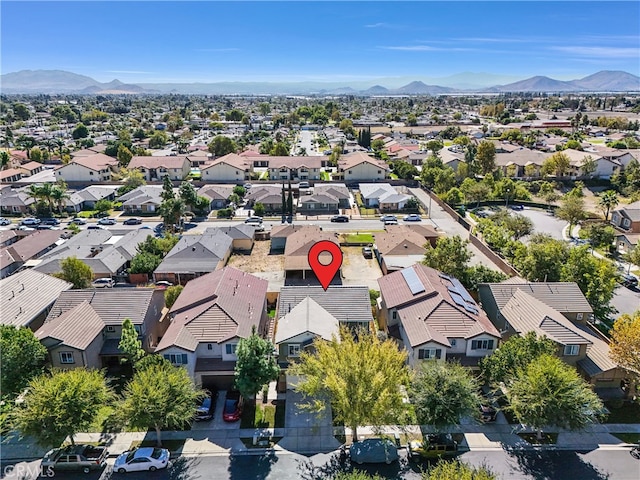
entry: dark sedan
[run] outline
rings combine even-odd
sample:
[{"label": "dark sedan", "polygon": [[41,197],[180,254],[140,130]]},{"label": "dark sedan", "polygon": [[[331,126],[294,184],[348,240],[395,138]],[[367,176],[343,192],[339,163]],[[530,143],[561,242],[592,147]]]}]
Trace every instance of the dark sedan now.
[{"label": "dark sedan", "polygon": [[128,218],[122,223],[125,225],[138,225],[142,224],[142,220],[139,218]]},{"label": "dark sedan", "polygon": [[349,217],[345,215],[336,215],[332,217],[331,218],[330,222],[345,223],[349,222]]}]

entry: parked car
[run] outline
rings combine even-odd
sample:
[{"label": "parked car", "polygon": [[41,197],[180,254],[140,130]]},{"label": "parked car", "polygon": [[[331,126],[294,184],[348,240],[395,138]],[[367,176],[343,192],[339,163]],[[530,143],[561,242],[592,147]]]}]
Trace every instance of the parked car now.
[{"label": "parked car", "polygon": [[445,456],[454,456],[458,449],[458,443],[452,438],[451,434],[427,434],[422,442],[416,440],[409,442],[409,458],[417,458],[421,457],[426,458],[439,458]]},{"label": "parked car", "polygon": [[620,282],[623,286],[628,287],[637,287],[638,285],[638,280],[634,275],[628,274],[622,274]]},{"label": "parked car", "polygon": [[398,223],[397,219],[389,219],[384,221],[384,225],[398,225]]},{"label": "parked car", "polygon": [[245,187],[245,190],[250,190],[248,189],[252,188],[252,184],[250,183],[245,183],[243,186],[244,189]]},{"label": "parked car", "polygon": [[261,224],[264,222],[263,221],[262,217],[256,216],[251,216],[246,219],[245,219],[244,223],[249,224]]},{"label": "parked car", "polygon": [[11,221],[9,219],[2,217],[0,217],[0,226],[6,226],[11,224]]},{"label": "parked car", "polygon": [[373,255],[372,248],[368,246],[364,246],[366,247],[362,247],[362,253],[364,257],[369,259],[373,258]]},{"label": "parked car", "polygon": [[79,217],[77,217],[69,221],[70,224],[83,225],[87,224],[87,220],[83,218]]},{"label": "parked car", "polygon": [[497,415],[497,411],[494,407],[490,405],[483,404],[479,406],[480,414],[480,418],[483,422],[487,423],[496,421]]},{"label": "parked car", "polygon": [[88,225],[87,229],[90,230],[104,230],[107,228],[101,225],[93,224],[92,225]]},{"label": "parked car", "polygon": [[47,225],[56,226],[60,224],[60,222],[58,219],[54,218],[43,218],[42,217],[40,225]]},{"label": "parked car", "polygon": [[398,450],[394,442],[385,438],[371,438],[356,442],[349,447],[349,454],[352,461],[358,464],[369,463],[384,463],[389,464],[399,459]]},{"label": "parked car", "polygon": [[41,224],[36,227],[37,230],[51,230],[55,227],[49,224]]},{"label": "parked car", "polygon": [[35,226],[40,224],[41,223],[40,219],[35,218],[31,217],[29,217],[21,220],[20,224],[26,226]]},{"label": "parked car", "polygon": [[154,283],[155,287],[158,289],[165,289],[174,285],[171,282],[162,280],[163,281],[158,281]]},{"label": "parked car", "polygon": [[122,223],[125,225],[138,225],[142,224],[142,220],[139,218],[128,218]]},{"label": "parked car", "polygon": [[383,222],[390,221],[392,220],[397,222],[397,217],[394,215],[386,214],[388,215],[383,215],[380,217],[380,221]]},{"label": "parked car", "polygon": [[120,473],[124,473],[136,471],[154,471],[166,468],[170,465],[170,455],[168,449],[162,448],[144,447],[124,452],[117,457],[114,464],[114,471]]},{"label": "parked car", "polygon": [[310,188],[310,185],[308,181],[302,181],[300,182],[299,183],[299,189],[305,189]]},{"label": "parked car", "polygon": [[409,214],[404,217],[403,220],[407,222],[419,222],[422,220],[419,214]]},{"label": "parked car", "polygon": [[517,204],[513,204],[509,206],[510,209],[518,211],[523,210],[524,210],[524,206],[522,205]]},{"label": "parked car", "polygon": [[115,282],[113,279],[109,278],[99,278],[95,280],[94,280],[91,285],[95,288],[111,288],[114,286]]},{"label": "parked car", "polygon": [[70,445],[66,447],[53,449],[47,452],[41,462],[41,467],[43,472],[47,472],[51,469],[55,471],[70,470],[81,471],[87,475],[92,470],[97,470],[104,467],[109,453],[105,447],[101,447],[90,445],[80,445]]},{"label": "parked car", "polygon": [[344,223],[348,223],[349,221],[349,217],[345,215],[336,215],[332,217],[331,218],[331,222]]},{"label": "parked car", "polygon": [[196,409],[196,413],[195,418],[196,421],[211,420],[214,416],[215,412],[216,401],[218,396],[217,390],[213,389],[209,389],[206,395],[199,404]]},{"label": "parked car", "polygon": [[112,218],[108,217],[103,218],[99,219],[97,223],[100,225],[114,225],[116,224],[116,220]]},{"label": "parked car", "polygon": [[136,285],[131,283],[125,282],[117,282],[112,286],[115,288],[135,288],[136,286]]},{"label": "parked car", "polygon": [[243,400],[239,392],[234,390],[232,390],[227,392],[224,405],[223,412],[223,420],[226,422],[234,422],[239,420],[241,416],[243,404]]}]

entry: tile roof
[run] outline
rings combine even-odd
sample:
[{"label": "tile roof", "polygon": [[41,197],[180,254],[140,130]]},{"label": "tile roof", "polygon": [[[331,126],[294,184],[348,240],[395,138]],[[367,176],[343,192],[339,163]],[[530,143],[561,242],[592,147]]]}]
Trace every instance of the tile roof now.
[{"label": "tile roof", "polygon": [[81,350],[85,350],[98,335],[100,335],[104,327],[104,323],[97,313],[87,301],[83,301],[59,316],[45,322],[35,333],[36,337],[48,345],[50,344],[49,339],[55,340],[58,343]]},{"label": "tile roof", "polygon": [[521,290],[546,304],[555,310],[562,313],[569,312],[574,312],[591,313],[592,309],[578,286],[575,282],[531,282],[513,283],[513,281],[506,282],[481,284],[481,288],[485,286],[488,287],[497,304],[498,310],[507,304],[516,291]]},{"label": "tile roof", "polygon": [[387,225],[383,228],[388,232],[393,234],[398,233],[403,234],[408,231],[417,233],[423,237],[423,240],[428,239],[434,238],[438,238],[439,234],[434,228],[429,225],[423,224],[404,224],[400,225]]},{"label": "tile roof", "polygon": [[246,169],[250,167],[251,163],[248,159],[237,154],[233,153],[228,154],[207,162],[206,166],[202,167],[201,170],[203,171],[221,164],[226,164],[244,171]]},{"label": "tile roof", "polygon": [[534,331],[539,336],[543,335],[562,345],[579,344],[591,344],[590,340],[584,336],[580,329],[572,322],[559,312],[529,294],[519,290],[515,292],[509,301],[500,310],[501,314],[518,333],[525,334],[530,331]]},{"label": "tile roof", "polygon": [[[98,315],[105,325],[121,325],[124,319],[128,318],[135,324],[142,324],[151,304],[153,296],[163,295],[162,291],[149,288],[131,288],[127,289],[91,289],[69,290],[62,293],[56,301],[49,312],[46,321],[51,321],[82,303],[87,302]],[[157,312],[158,318],[161,312]]]},{"label": "tile roof", "polygon": [[[412,347],[433,341],[449,346],[448,338],[470,338],[485,333],[499,338],[500,334],[477,304],[456,280],[424,265],[417,264],[404,270],[394,272],[377,280],[385,306],[390,309],[397,308],[398,314]],[[420,283],[422,290],[413,294],[403,271],[412,270]],[[463,289],[460,299],[468,308],[457,303],[451,293]],[[470,299],[465,302],[465,295]]]},{"label": "tile roof", "polygon": [[346,199],[350,198],[349,191],[345,184],[327,184],[319,183],[314,186],[314,194],[327,194],[335,197],[339,199]]},{"label": "tile roof", "polygon": [[73,193],[81,197],[83,200],[94,201],[100,200],[109,196],[113,194],[118,190],[119,186],[116,185],[112,186],[103,186],[93,185]]},{"label": "tile roof", "polygon": [[[321,169],[322,160],[326,160],[329,157],[315,156],[268,156],[269,169],[280,168],[298,169],[304,167]],[[264,157],[259,157],[258,160],[264,160]],[[253,158],[249,157],[252,162]]]},{"label": "tile roof", "polygon": [[228,236],[235,240],[238,239],[254,239],[255,235],[255,227],[251,225],[245,224],[240,224],[240,225],[224,227],[209,227],[205,230],[204,234],[210,234],[223,233]]},{"label": "tile roof", "polygon": [[424,246],[426,242],[425,238],[418,232],[406,229],[392,231],[374,233],[375,243],[378,250],[383,256],[388,255],[418,255],[426,253]]},{"label": "tile roof", "polygon": [[221,343],[236,337],[245,338],[250,335],[253,326],[258,327],[263,315],[268,281],[259,278],[231,267],[225,268],[202,276],[188,282],[169,312],[172,318],[171,323],[155,351],[159,351],[175,346],[194,352],[200,342],[211,343]]},{"label": "tile roof", "polygon": [[[312,230],[302,229],[288,236],[284,253],[285,257],[284,264],[285,271],[296,270],[311,270],[308,260],[308,253],[312,246],[319,241],[326,240],[339,245],[337,238],[335,233],[325,232],[315,232]],[[331,255],[326,252],[322,252],[319,257],[321,263],[325,264],[331,261]]]},{"label": "tile roof", "polygon": [[375,158],[370,156],[363,152],[355,152],[350,154],[341,156],[338,162],[340,170],[346,170],[354,167],[360,164],[365,163],[369,163],[374,165],[379,168],[385,171],[389,171],[390,167],[384,162]]},{"label": "tile roof", "polygon": [[338,334],[339,330],[339,324],[338,320],[315,301],[309,297],[305,298],[277,321],[275,336],[275,343],[278,344],[286,341],[294,337],[307,332],[327,340],[331,340],[332,336]]},{"label": "tile roof", "polygon": [[68,164],[57,168],[61,169],[70,164],[78,164],[92,170],[97,171],[117,166],[118,160],[112,157],[99,153],[94,153],[96,154],[85,156],[77,156],[72,158]]},{"label": "tile roof", "polygon": [[[7,247],[0,248],[0,268],[3,268],[15,261],[24,262],[30,259],[37,254],[55,245],[59,241],[62,231],[56,230],[38,230]],[[7,259],[6,255],[9,255],[13,261],[11,261],[7,264],[4,263]]]},{"label": "tile roof", "polygon": [[186,156],[182,155],[180,156],[133,156],[127,168],[129,169],[144,168],[157,169],[155,168],[178,169],[183,169],[185,162],[191,164]]},{"label": "tile roof", "polygon": [[199,196],[203,196],[211,200],[227,200],[233,192],[234,185],[205,185],[196,191]]},{"label": "tile roof", "polygon": [[307,297],[311,299],[339,321],[343,323],[352,322],[369,322],[373,321],[368,287],[364,286],[331,286],[325,291],[321,286],[285,286],[281,288],[277,308],[277,318],[282,318],[292,310]]},{"label": "tile roof", "polygon": [[311,235],[317,235],[322,231],[321,227],[313,225],[290,225],[276,225],[272,227],[271,231],[270,238],[287,238],[296,232],[301,231],[307,231]]},{"label": "tile roof", "polygon": [[26,326],[36,317],[45,310],[58,298],[61,293],[71,288],[73,284],[33,270],[27,269],[1,280],[0,281],[0,324],[5,324],[17,326]]}]

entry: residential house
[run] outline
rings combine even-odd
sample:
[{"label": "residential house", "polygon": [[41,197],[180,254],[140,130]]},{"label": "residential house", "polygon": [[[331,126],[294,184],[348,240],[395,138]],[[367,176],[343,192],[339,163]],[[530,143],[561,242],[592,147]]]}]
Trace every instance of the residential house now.
[{"label": "residential house", "polygon": [[0,183],[4,183],[9,184],[14,183],[21,179],[23,175],[23,171],[19,169],[13,168],[9,168],[4,170],[0,171]]},{"label": "residential house", "polygon": [[[153,213],[157,211],[162,202],[162,186],[158,185],[143,185],[117,198],[122,204],[124,212],[132,214],[149,213]],[[178,189],[174,189],[174,193],[178,194]]]},{"label": "residential house", "polygon": [[359,187],[365,206],[371,208],[378,208],[382,211],[391,211],[396,212],[402,210],[405,206],[408,200],[413,197],[409,195],[398,193],[394,187],[387,183],[383,183],[379,184],[375,183],[360,183]]},{"label": "residential house", "polygon": [[234,186],[230,185],[205,185],[199,189],[198,188],[197,194],[208,199],[210,203],[209,205],[211,210],[221,209],[227,207],[229,200],[228,200],[233,191]]},{"label": "residential house", "polygon": [[147,182],[161,182],[166,175],[173,181],[180,181],[185,179],[190,175],[191,163],[188,157],[184,155],[178,156],[134,156],[129,163],[127,168],[130,170],[137,170],[141,172]]},{"label": "residential house", "polygon": [[557,343],[557,354],[564,362],[577,368],[587,381],[593,384],[599,394],[604,396],[621,394],[620,383],[629,375],[610,359],[608,340],[593,327],[589,321],[593,318],[592,309],[576,283],[545,282],[533,283],[513,281],[506,283],[480,284],[479,295],[483,306],[491,321],[501,332],[505,340],[514,335],[524,335],[532,331],[538,336],[545,336]]},{"label": "residential house", "polygon": [[253,225],[241,224],[240,225],[223,227],[210,227],[205,230],[205,234],[212,234],[223,233],[232,239],[232,250],[235,252],[247,254],[251,252],[254,244],[255,232],[255,228]]},{"label": "residential house", "polygon": [[551,155],[537,150],[532,150],[522,147],[516,147],[513,151],[496,153],[495,163],[496,167],[502,171],[503,175],[514,178],[531,177],[536,177],[540,176],[541,169],[544,161]]},{"label": "residential house", "polygon": [[[339,246],[336,234],[327,232],[317,232],[307,229],[301,229],[289,235],[286,242],[284,253],[285,257],[284,262],[284,266],[286,282],[294,282],[305,281],[309,283],[319,283],[315,274],[312,270],[308,260],[309,249],[318,242],[325,240],[334,243]],[[327,252],[321,252],[318,258],[321,264],[326,265],[330,263],[332,259],[331,254]],[[339,285],[342,283],[341,272],[339,269],[331,283]]]},{"label": "residential house", "polygon": [[62,232],[58,230],[40,230],[34,232],[30,235],[24,237],[19,241],[8,246],[0,248],[0,278],[5,278],[24,266],[26,262],[32,259],[37,259],[52,249],[55,248],[60,241]]},{"label": "residential house", "polygon": [[92,185],[73,193],[82,200],[81,206],[81,210],[94,210],[96,202],[101,200],[114,201],[119,187],[118,185]]},{"label": "residential house", "polygon": [[0,280],[0,324],[29,328],[35,332],[43,323],[48,314],[50,308],[62,292],[72,288],[72,284],[65,281],[30,269],[26,269]]},{"label": "residential house", "polygon": [[283,253],[285,250],[287,239],[293,234],[300,231],[304,231],[308,232],[307,234],[311,236],[320,234],[322,230],[321,227],[313,225],[286,225],[277,225],[273,226],[270,233],[271,247],[271,252],[278,252]]},{"label": "residential house", "polygon": [[[0,230],[0,248],[7,247],[15,243],[25,236],[29,234],[34,233],[33,232],[21,230]],[[24,235],[18,235],[22,233]]]},{"label": "residential house", "polygon": [[[439,158],[442,160],[443,165],[451,168],[456,172],[460,163],[465,163],[465,156],[464,149],[458,148],[457,144],[449,147],[443,147],[438,153]],[[425,159],[429,156],[423,154]]]},{"label": "residential house", "polygon": [[201,177],[204,182],[231,182],[241,184],[249,180],[252,169],[252,163],[249,159],[234,153],[231,153],[207,162],[201,168]]},{"label": "residential house", "polygon": [[233,238],[215,228],[214,231],[205,233],[201,235],[184,235],[167,255],[153,273],[154,281],[164,280],[177,284],[184,284],[188,281],[203,275],[223,268],[226,264],[232,252]]},{"label": "residential house", "polygon": [[120,231],[102,229],[100,230],[83,230],[52,250],[42,256],[38,260],[32,261],[35,270],[43,273],[52,274],[61,272],[61,261],[72,256],[81,260],[90,267],[95,278],[109,278],[126,276],[132,258],[137,254],[137,248],[140,243],[144,242],[149,235],[149,230],[143,229]]},{"label": "residential house", "polygon": [[640,200],[617,209],[612,212],[611,223],[616,229],[624,231],[626,233],[640,233]]},{"label": "residential house", "polygon": [[350,154],[341,156],[338,162],[338,170],[345,182],[348,183],[367,182],[380,181],[387,178],[390,172],[390,167],[383,161],[370,156],[363,152],[355,152]]},{"label": "residential house", "polygon": [[[581,177],[586,176],[604,179],[610,179],[611,176],[619,172],[623,168],[616,158],[609,157],[605,158],[597,154],[596,152],[582,151],[570,149],[566,149],[561,152],[566,155],[570,160],[570,164],[567,174],[572,177]],[[595,162],[596,167],[594,171],[588,173],[583,171],[583,167],[589,157]]]},{"label": "residential house", "polygon": [[231,267],[227,267],[189,281],[172,307],[168,315],[170,323],[155,352],[163,356],[174,364],[184,366],[196,383],[228,390],[233,385],[236,360],[236,350],[239,340],[250,336],[254,328],[259,335],[266,336],[269,324],[266,306],[267,281]]},{"label": "residential house", "polygon": [[204,150],[197,149],[188,153],[187,157],[190,162],[192,167],[196,167],[199,168],[206,164],[206,162],[210,161],[212,156],[208,151]]},{"label": "residential house", "polygon": [[317,215],[324,214],[339,213],[339,199],[331,194],[323,193],[315,193],[309,196],[300,197],[300,206],[297,212],[306,215]]},{"label": "residential house", "polygon": [[116,370],[120,368],[124,354],[119,348],[122,331],[122,325],[125,319],[130,319],[139,336],[143,349],[148,352],[153,352],[168,325],[162,321],[164,305],[164,291],[137,287],[136,289],[94,289],[70,290],[62,293],[51,308],[44,324],[35,332],[36,336],[48,350],[51,366],[58,368],[106,368]]},{"label": "residential house", "polygon": [[391,272],[403,269],[411,266],[422,261],[426,252],[425,244],[428,243],[421,234],[415,231],[403,228],[395,230],[377,233],[374,235],[375,241],[373,248],[375,254],[381,267],[382,273],[385,275]]},{"label": "residential house", "polygon": [[[282,185],[277,185],[270,184],[266,185],[256,185],[251,188],[244,197],[248,207],[252,207],[257,203],[262,203],[267,213],[282,213]],[[285,200],[288,195],[288,190],[285,193]],[[295,201],[294,203],[294,212],[295,210]]]},{"label": "residential house", "polygon": [[29,195],[26,188],[16,189],[7,187],[0,190],[0,209],[3,213],[22,214],[26,214],[30,213],[32,207],[35,202],[34,198]]},{"label": "residential house", "polygon": [[347,186],[343,183],[316,183],[313,188],[313,193],[316,194],[330,195],[338,200],[338,209],[350,209],[351,205],[352,197]]},{"label": "residential house", "polygon": [[112,157],[99,153],[86,156],[74,156],[67,164],[60,166],[55,169],[55,173],[56,179],[61,179],[68,183],[81,183],[92,184],[100,182],[112,181],[112,175],[118,167],[118,160]]},{"label": "residential house", "polygon": [[320,180],[320,172],[322,164],[322,157],[316,156],[289,156],[281,157],[272,155],[269,159],[269,179],[273,181],[297,181]]},{"label": "residential house", "polygon": [[392,225],[385,225],[384,229],[386,232],[394,234],[405,234],[402,232],[408,231],[417,233],[423,237],[423,243],[429,243],[433,247],[435,247],[438,239],[440,238],[440,234],[434,228],[429,225],[420,223],[412,223],[414,224]]},{"label": "residential house", "polygon": [[31,161],[26,163],[19,166],[17,170],[22,170],[24,176],[29,177],[43,171],[44,167],[42,163],[33,161]]},{"label": "residential house", "polygon": [[458,280],[424,265],[417,264],[412,266],[379,278],[378,283],[380,287],[379,311],[382,323],[388,326],[389,334],[399,340],[408,352],[408,363],[415,367],[419,361],[428,359],[455,360],[466,366],[475,367],[480,359],[492,353],[498,346],[500,339],[500,333]]}]

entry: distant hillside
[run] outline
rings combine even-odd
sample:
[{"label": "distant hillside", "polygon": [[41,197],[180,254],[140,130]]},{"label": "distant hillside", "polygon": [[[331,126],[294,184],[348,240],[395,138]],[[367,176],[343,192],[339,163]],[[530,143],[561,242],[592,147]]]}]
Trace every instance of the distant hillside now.
[{"label": "distant hillside", "polygon": [[[24,93],[31,94],[40,93],[119,94],[170,93],[193,94],[299,95],[444,95],[457,92],[469,93],[482,92],[611,92],[640,91],[640,77],[621,71],[602,71],[583,78],[570,81],[560,81],[544,76],[536,76],[528,79],[487,88],[487,83],[492,78],[503,81],[513,77],[502,75],[462,73],[439,79],[447,84],[458,83],[456,87],[428,84],[420,80],[411,81],[402,87],[396,88],[385,87],[380,83],[387,83],[396,86],[401,84],[398,77],[374,80],[369,83],[360,81],[346,82],[238,82],[233,81],[209,83],[150,83],[126,84],[116,79],[106,83],[99,82],[90,77],[60,70],[25,70],[0,76],[0,88],[2,93],[9,94]],[[472,81],[475,74],[478,81]],[[403,81],[410,80],[402,76]],[[435,83],[439,80],[432,78]]]},{"label": "distant hillside", "polygon": [[601,71],[584,78],[570,82],[580,88],[590,91],[640,91],[640,77],[621,71]]}]

